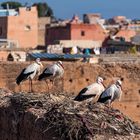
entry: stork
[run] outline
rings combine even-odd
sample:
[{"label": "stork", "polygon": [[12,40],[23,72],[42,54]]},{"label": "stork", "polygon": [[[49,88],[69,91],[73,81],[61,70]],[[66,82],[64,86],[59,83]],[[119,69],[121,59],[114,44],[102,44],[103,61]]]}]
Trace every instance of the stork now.
[{"label": "stork", "polygon": [[32,81],[34,77],[38,74],[38,75],[42,72],[40,72],[43,67],[42,63],[40,62],[40,58],[37,58],[35,62],[31,64],[27,67],[23,69],[16,79],[17,86],[18,85],[20,85],[20,83],[26,80],[29,80],[29,92],[33,92]]},{"label": "stork", "polygon": [[118,80],[113,84],[111,85],[103,92],[99,98],[98,102],[104,103],[109,105],[109,107],[112,105],[110,104],[116,100],[120,100],[119,101],[121,100],[122,90],[122,85],[121,87],[122,83],[122,80],[124,79],[120,79]]},{"label": "stork", "polygon": [[48,92],[49,90],[49,86],[47,82],[47,78],[48,79],[52,82],[52,87],[56,78],[57,79],[58,79],[62,77],[64,73],[64,69],[63,64],[61,61],[57,61],[57,62],[51,65],[50,65],[47,67],[45,69],[39,76],[38,80],[40,81],[45,80],[46,83],[48,87]]},{"label": "stork", "polygon": [[96,102],[97,101],[101,93],[104,91],[105,87],[103,83],[103,78],[98,76],[95,83],[92,84],[82,89],[78,95],[76,96],[74,100],[77,101],[82,101],[88,99],[92,100],[93,98]]}]

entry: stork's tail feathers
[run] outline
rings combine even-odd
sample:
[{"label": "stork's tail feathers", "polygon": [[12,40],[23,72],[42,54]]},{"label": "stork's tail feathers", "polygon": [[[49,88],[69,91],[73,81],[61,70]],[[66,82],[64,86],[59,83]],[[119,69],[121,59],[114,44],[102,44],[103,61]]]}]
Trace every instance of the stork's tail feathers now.
[{"label": "stork's tail feathers", "polygon": [[23,69],[19,76],[16,78],[16,81],[17,85],[20,85],[21,82],[27,79],[29,75],[33,73],[34,71],[24,74],[25,69]]},{"label": "stork's tail feathers", "polygon": [[43,80],[48,77],[52,76],[54,74],[48,73],[43,73],[41,74],[40,74],[38,79],[39,81]]},{"label": "stork's tail feathers", "polygon": [[83,94],[89,89],[85,88],[84,89],[83,88],[77,96],[76,96],[74,100],[76,101],[80,101],[84,100]]},{"label": "stork's tail feathers", "polygon": [[16,80],[16,84],[19,85],[20,85],[21,80],[18,78]]},{"label": "stork's tail feathers", "polygon": [[19,85],[20,85],[20,84],[23,80],[24,79],[23,75],[20,74],[16,79],[16,84]]},{"label": "stork's tail feathers", "polygon": [[20,84],[23,79],[23,74],[25,70],[24,68],[22,71],[16,79],[16,84],[19,85],[20,85]]},{"label": "stork's tail feathers", "polygon": [[102,98],[100,97],[97,102],[105,103],[106,101],[111,99],[111,96],[109,96]]},{"label": "stork's tail feathers", "polygon": [[82,98],[79,96],[77,96],[73,99],[76,101],[82,101]]},{"label": "stork's tail feathers", "polygon": [[39,81],[43,80],[44,76],[43,72],[42,74],[39,75],[38,79]]}]

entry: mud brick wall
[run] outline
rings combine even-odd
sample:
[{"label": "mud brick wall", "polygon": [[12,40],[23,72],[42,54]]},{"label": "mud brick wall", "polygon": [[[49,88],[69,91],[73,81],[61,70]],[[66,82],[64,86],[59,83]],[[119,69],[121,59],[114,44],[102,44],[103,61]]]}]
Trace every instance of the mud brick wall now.
[{"label": "mud brick wall", "polygon": [[[31,110],[24,112],[20,111],[20,112],[17,111],[9,105],[6,105],[9,107],[1,108],[0,109],[0,140],[53,140],[55,135],[54,130],[53,132],[50,128],[50,131],[44,132],[45,129],[47,129],[45,124],[47,123],[43,120],[43,118],[39,119],[37,118],[37,114],[33,114],[32,111],[36,112],[40,109],[36,110],[34,109],[33,111]],[[57,137],[59,136],[56,136],[57,140],[61,140]]]},{"label": "mud brick wall", "polygon": [[[105,85],[107,86],[113,82],[117,77],[123,77],[124,81],[122,86],[123,88],[123,92],[122,101],[118,103],[117,101],[114,105],[114,106],[130,116],[132,118],[139,122],[140,118],[140,64],[129,64],[105,64],[99,65],[82,63],[76,62],[77,63],[66,62],[68,63],[64,63],[64,65],[65,73],[63,78],[59,80],[56,80],[54,86],[52,90],[55,91],[59,92],[63,91],[68,94],[68,93],[72,93],[75,95],[84,87],[90,84],[95,81],[96,77],[99,75],[106,77]],[[0,65],[0,88],[4,88],[4,87],[16,92],[23,91],[28,91],[29,89],[29,82],[27,81],[24,82],[19,86],[16,85],[15,80],[17,76],[21,71],[23,68],[30,64],[30,62],[1,62]],[[46,92],[47,94],[47,87],[44,81],[36,81],[37,77],[33,82],[34,93],[35,92],[39,92],[37,93]],[[42,64],[44,65],[44,68],[51,62],[46,62]]]}]

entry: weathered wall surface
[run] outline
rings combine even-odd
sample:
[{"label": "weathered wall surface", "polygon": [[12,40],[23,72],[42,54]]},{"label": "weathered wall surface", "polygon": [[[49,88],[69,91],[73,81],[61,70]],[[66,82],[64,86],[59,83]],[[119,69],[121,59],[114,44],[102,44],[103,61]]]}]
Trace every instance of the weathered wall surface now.
[{"label": "weathered wall surface", "polygon": [[0,37],[1,39],[5,39],[7,36],[7,17],[0,17]]},{"label": "weathered wall surface", "polygon": [[38,45],[46,46],[45,45],[45,40],[46,28],[46,24],[50,24],[51,22],[51,18],[49,17],[39,17],[38,20]]},{"label": "weathered wall surface", "polygon": [[[117,101],[114,105],[114,106],[130,116],[133,120],[139,121],[140,119],[140,64],[129,64],[111,64],[97,65],[93,64],[77,63],[64,63],[65,73],[63,79],[56,81],[53,90],[61,91],[63,90],[68,93],[78,94],[79,91],[84,87],[90,84],[95,81],[96,77],[99,75],[105,76],[107,79],[104,84],[108,86],[111,83],[118,77],[122,77],[124,78],[123,87],[123,95],[122,100],[119,104]],[[30,63],[19,63],[21,62],[13,63],[6,63],[2,62],[4,63],[0,63],[0,86],[1,88],[5,87],[13,91],[28,91],[29,87],[29,82],[25,81],[21,86],[17,86],[15,82],[15,80],[17,76],[25,66],[26,66]],[[44,81],[38,82],[40,81],[35,80],[33,81],[34,91],[37,92],[45,92],[47,91],[47,87]],[[44,68],[47,64],[49,63],[44,63]]]},{"label": "weathered wall surface", "polygon": [[[37,117],[38,117],[39,110],[31,108],[31,109],[25,112],[21,111],[18,112],[16,109],[11,106],[7,104],[4,109],[4,107],[2,108],[1,106],[0,111],[1,115],[0,116],[0,140],[53,140],[53,138],[55,135],[54,131],[51,128],[50,131],[45,132],[44,130],[46,129],[46,123],[43,119],[43,118],[38,119]],[[37,114],[33,114],[33,112],[36,112]],[[56,136],[58,140],[61,140],[57,137],[59,136]]]},{"label": "weathered wall surface", "polygon": [[17,16],[9,16],[8,18],[8,22],[7,37],[8,39],[18,41],[20,49],[21,48],[35,48],[38,44],[38,20],[37,11],[36,7],[33,7],[29,10],[28,10],[25,8],[20,8],[19,11],[19,15]]}]

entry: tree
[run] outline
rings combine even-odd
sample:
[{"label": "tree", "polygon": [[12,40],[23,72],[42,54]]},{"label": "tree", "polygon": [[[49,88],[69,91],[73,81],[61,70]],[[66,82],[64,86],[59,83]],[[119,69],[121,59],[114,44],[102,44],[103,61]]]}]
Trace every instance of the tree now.
[{"label": "tree", "polygon": [[34,3],[33,6],[37,6],[38,14],[39,17],[52,17],[53,15],[53,9],[52,11],[51,7],[49,7],[47,3]]},{"label": "tree", "polygon": [[7,9],[7,4],[9,7],[9,9],[19,9],[17,8],[22,7],[22,4],[18,2],[10,1],[6,1],[8,2],[3,2],[1,5],[1,6],[3,9]]}]

